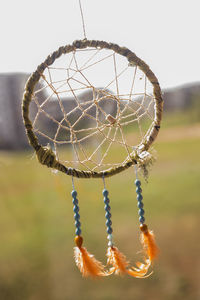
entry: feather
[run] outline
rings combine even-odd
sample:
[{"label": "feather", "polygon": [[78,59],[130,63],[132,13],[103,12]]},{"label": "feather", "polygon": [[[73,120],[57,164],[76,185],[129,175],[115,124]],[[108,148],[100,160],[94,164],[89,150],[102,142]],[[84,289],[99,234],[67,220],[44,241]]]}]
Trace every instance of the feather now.
[{"label": "feather", "polygon": [[143,246],[144,250],[150,261],[151,262],[155,259],[156,259],[159,253],[159,250],[156,244],[154,235],[152,231],[149,231],[148,229],[144,231],[142,231],[141,236],[141,242]]},{"label": "feather", "polygon": [[149,259],[146,259],[144,263],[138,262],[136,263],[137,267],[133,267],[129,269],[128,269],[127,273],[132,276],[138,278],[144,278],[148,277],[153,273],[147,274],[150,266],[151,266],[151,263]]},{"label": "feather", "polygon": [[82,237],[77,235],[75,238],[76,247],[74,248],[74,252],[75,262],[81,273],[82,273],[83,277],[90,277],[88,276],[94,277],[105,276],[109,275],[104,270],[104,266],[99,261],[95,259],[94,255],[90,254],[85,247],[82,247],[83,242],[83,238]]},{"label": "feather", "polygon": [[83,277],[87,277],[91,276],[92,277],[107,276],[107,274],[104,270],[104,266],[99,261],[95,259],[94,255],[90,254],[85,247],[76,247],[74,248],[74,252],[75,262],[76,264],[83,276]]},{"label": "feather", "polygon": [[140,228],[142,232],[141,235],[141,243],[142,243],[145,256],[144,263],[138,262],[136,264],[137,267],[133,267],[129,269],[127,273],[132,276],[134,277],[141,278],[145,278],[151,275],[153,273],[147,274],[150,266],[151,266],[155,258],[157,258],[159,251],[159,250],[155,242],[155,238],[153,232],[148,230],[148,228],[146,224],[142,224]]},{"label": "feather", "polygon": [[131,268],[127,270],[127,273],[131,276],[137,278],[146,278],[152,275],[153,272],[151,272],[148,274],[147,275],[148,269],[147,271],[143,273],[138,273],[140,272],[135,271]]},{"label": "feather", "polygon": [[111,246],[113,247],[109,247],[107,251],[107,256],[108,258],[107,263],[108,265],[112,265],[113,267],[110,268],[109,275],[113,273],[117,274],[117,275],[121,274],[122,275],[126,273],[127,273],[127,268],[129,263],[128,263],[124,254],[119,251],[117,247]]}]

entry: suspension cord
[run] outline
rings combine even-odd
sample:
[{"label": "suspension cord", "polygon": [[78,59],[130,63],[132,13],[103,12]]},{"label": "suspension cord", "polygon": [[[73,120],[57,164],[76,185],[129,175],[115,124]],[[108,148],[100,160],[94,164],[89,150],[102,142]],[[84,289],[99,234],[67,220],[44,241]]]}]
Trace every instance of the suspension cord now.
[{"label": "suspension cord", "polygon": [[82,21],[82,25],[83,31],[84,39],[87,39],[86,35],[85,24],[83,13],[81,2],[81,0],[79,0],[79,5],[81,16]]}]

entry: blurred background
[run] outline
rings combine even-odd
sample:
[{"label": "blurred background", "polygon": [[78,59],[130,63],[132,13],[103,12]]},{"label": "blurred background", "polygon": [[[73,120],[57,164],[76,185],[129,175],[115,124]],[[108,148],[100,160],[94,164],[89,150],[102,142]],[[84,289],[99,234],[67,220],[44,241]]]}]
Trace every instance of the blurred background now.
[{"label": "blurred background", "polygon": [[[199,233],[200,219],[199,185],[200,179],[200,80],[199,76],[200,62],[199,58],[200,44],[198,39],[199,27],[199,1],[128,1],[97,1],[87,0],[82,2],[88,38],[111,41],[126,46],[147,62],[158,77],[162,87],[165,103],[162,127],[154,148],[157,153],[157,161],[151,170],[148,185],[143,181],[143,191],[147,222],[154,231],[161,251],[160,256],[154,267],[154,273],[150,278],[141,280],[127,277],[113,277],[95,281],[83,279],[76,267],[73,259],[74,235],[73,214],[71,200],[71,179],[61,174],[55,174],[39,164],[28,145],[21,116],[21,101],[25,83],[29,75],[48,54],[60,46],[83,37],[78,1],[21,1],[17,2],[7,1],[2,4],[0,24],[3,29],[1,37],[0,78],[0,264],[0,300],[32,300],[99,299],[103,300],[122,299],[183,299],[200,300],[200,237]],[[134,263],[140,256],[139,234],[133,169],[107,180],[107,186],[110,191],[115,241],[120,250]],[[75,180],[79,196],[82,223],[86,247],[99,259],[104,262],[107,243],[105,231],[102,191],[102,183],[97,180]]]}]

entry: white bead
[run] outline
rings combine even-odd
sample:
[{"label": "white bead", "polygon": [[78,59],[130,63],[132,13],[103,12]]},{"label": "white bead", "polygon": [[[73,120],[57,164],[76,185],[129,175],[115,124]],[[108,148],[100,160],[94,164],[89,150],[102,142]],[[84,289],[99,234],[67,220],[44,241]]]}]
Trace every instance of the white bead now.
[{"label": "white bead", "polygon": [[110,241],[112,241],[112,237],[113,239],[112,234],[108,234],[107,239]]},{"label": "white bead", "polygon": [[110,247],[114,246],[113,245],[113,244],[110,240],[108,243],[109,248]]}]

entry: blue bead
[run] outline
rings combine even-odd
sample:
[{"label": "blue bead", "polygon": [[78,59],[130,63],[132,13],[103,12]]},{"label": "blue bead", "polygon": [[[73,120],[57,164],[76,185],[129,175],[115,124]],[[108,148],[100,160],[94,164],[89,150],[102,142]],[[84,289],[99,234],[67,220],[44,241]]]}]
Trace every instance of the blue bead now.
[{"label": "blue bead", "polygon": [[71,194],[74,199],[77,195],[76,189],[75,191],[74,189],[71,193]]},{"label": "blue bead", "polygon": [[108,211],[107,212],[111,210],[111,208],[107,203],[107,205],[105,205],[104,209],[106,210],[104,211]]},{"label": "blue bead", "polygon": [[78,203],[78,199],[77,198],[73,198],[72,203],[75,205],[79,204]]},{"label": "blue bead", "polygon": [[144,209],[141,208],[141,210],[140,208],[138,212],[139,216],[143,216],[145,212]]},{"label": "blue bead", "polygon": [[104,189],[103,192],[102,192],[104,197],[107,197],[108,195],[108,190]]},{"label": "blue bead", "polygon": [[143,203],[140,201],[139,200],[137,205],[139,209],[143,208],[144,204],[143,206]]},{"label": "blue bead", "polygon": [[107,233],[110,234],[112,234],[113,231],[111,227],[108,227],[107,229]]},{"label": "blue bead", "polygon": [[76,235],[81,235],[81,229],[79,228],[77,228],[75,232]]},{"label": "blue bead", "polygon": [[76,220],[75,223],[75,227],[78,228],[81,226],[81,222],[78,220]]},{"label": "blue bead", "polygon": [[106,222],[106,226],[109,227],[112,225],[112,221],[111,220],[107,220]]},{"label": "blue bead", "polygon": [[136,193],[139,194],[141,194],[142,193],[142,189],[139,187],[136,188]]},{"label": "blue bead", "polygon": [[79,213],[75,213],[74,216],[75,221],[81,220],[80,219],[80,217]]},{"label": "blue bead", "polygon": [[76,213],[80,212],[79,211],[79,207],[75,205],[73,208],[73,211]]},{"label": "blue bead", "polygon": [[104,203],[107,204],[109,203],[109,198],[105,197],[104,199]]},{"label": "blue bead", "polygon": [[135,181],[135,185],[138,187],[142,186],[141,185],[141,181],[137,179]]},{"label": "blue bead", "polygon": [[137,195],[137,200],[140,201],[142,201],[143,200],[143,196],[140,194]]},{"label": "blue bead", "polygon": [[143,224],[145,222],[145,218],[142,216],[139,218],[139,222]]},{"label": "blue bead", "polygon": [[105,219],[110,219],[111,217],[111,213],[110,212],[106,212],[105,217],[107,218]]}]

